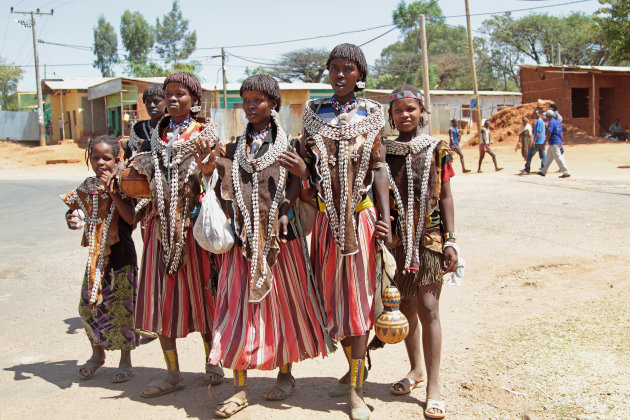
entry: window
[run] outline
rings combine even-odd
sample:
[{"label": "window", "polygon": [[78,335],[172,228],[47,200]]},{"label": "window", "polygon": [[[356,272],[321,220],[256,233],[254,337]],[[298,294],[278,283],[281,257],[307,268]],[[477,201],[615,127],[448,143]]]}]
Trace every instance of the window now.
[{"label": "window", "polygon": [[589,118],[589,88],[571,88],[571,100],[572,118]]}]

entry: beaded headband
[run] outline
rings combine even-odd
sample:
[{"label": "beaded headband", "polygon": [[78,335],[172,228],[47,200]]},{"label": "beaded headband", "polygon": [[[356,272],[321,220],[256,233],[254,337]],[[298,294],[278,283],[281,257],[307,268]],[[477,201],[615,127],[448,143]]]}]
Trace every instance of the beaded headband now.
[{"label": "beaded headband", "polygon": [[423,101],[423,97],[421,93],[420,92],[404,91],[403,92],[395,93],[390,95],[389,97],[389,101],[390,103],[398,99],[405,99],[410,98],[419,100],[422,105],[424,106]]}]

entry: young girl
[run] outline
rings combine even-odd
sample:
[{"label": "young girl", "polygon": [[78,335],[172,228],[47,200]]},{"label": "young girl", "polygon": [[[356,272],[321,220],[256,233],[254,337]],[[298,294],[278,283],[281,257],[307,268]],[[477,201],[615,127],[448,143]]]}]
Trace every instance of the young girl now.
[{"label": "young girl", "polygon": [[[458,259],[454,230],[454,209],[449,180],[454,174],[451,154],[445,143],[427,135],[421,133],[421,118],[425,111],[420,91],[414,86],[404,85],[397,88],[391,93],[389,115],[391,125],[399,131],[399,138],[382,141],[386,148],[395,232],[397,244],[392,251],[397,263],[397,271],[394,280],[402,295],[401,309],[409,321],[410,331],[405,342],[412,370],[402,379],[392,385],[391,392],[398,395],[407,394],[423,384],[422,364],[420,343],[422,343],[427,374],[427,398],[425,415],[430,418],[443,418],[445,414],[444,404],[441,400],[438,381],[441,346],[441,327],[439,317],[439,301],[444,273],[455,271]],[[423,327],[421,331],[417,319]]]},{"label": "young girl", "polygon": [[[327,354],[325,329],[305,246],[294,224],[290,222],[287,215],[300,190],[300,179],[308,179],[309,173],[305,164],[296,152],[296,144],[291,142],[279,124],[276,111],[280,109],[281,100],[279,85],[271,76],[255,75],[245,80],[240,89],[244,111],[249,122],[243,135],[235,142],[227,145],[224,156],[217,159],[216,164],[221,180],[216,192],[229,206],[237,236],[237,244],[221,258],[212,349],[209,362],[215,364],[222,360],[225,366],[234,369],[235,395],[219,405],[215,414],[220,417],[229,417],[247,406],[247,369],[269,370],[280,368],[275,385],[263,395],[267,400],[284,400],[294,393],[295,381],[291,374],[292,362]],[[200,141],[197,151],[198,162],[204,173],[210,175],[214,167],[214,154],[207,145]],[[210,153],[211,157],[209,165],[204,165],[202,159]]]},{"label": "young girl", "polygon": [[86,164],[91,164],[96,176],[87,178],[77,189],[61,197],[70,209],[65,216],[69,229],[78,230],[84,226],[82,245],[90,248],[81,294],[79,312],[92,347],[92,356],[79,370],[80,379],[91,379],[96,371],[105,363],[105,350],[121,350],[121,356],[118,371],[112,376],[112,382],[123,382],[132,378],[131,350],[138,346],[138,337],[134,329],[134,311],[136,300],[137,265],[135,249],[131,234],[135,213],[133,201],[115,188],[106,189],[105,184],[118,159],[121,146],[113,136],[102,136],[91,140],[87,150]]},{"label": "young girl", "polygon": [[[374,321],[374,299],[376,272],[376,238],[382,238],[387,243],[391,240],[388,189],[384,149],[381,144],[380,135],[384,122],[382,106],[375,101],[356,98],[355,92],[364,88],[367,74],[367,65],[361,49],[351,44],[340,44],[333,49],[326,64],[334,94],[331,98],[310,101],[305,107],[303,119],[306,158],[313,166],[320,210],[313,225],[311,255],[313,266],[325,302],[328,334],[341,341],[350,367],[349,371],[329,393],[333,396],[350,395],[352,419],[368,419],[371,412],[363,400],[362,384],[364,379],[367,338]],[[378,212],[369,195],[373,185]]]},{"label": "young girl", "polygon": [[[168,75],[163,84],[168,115],[161,119],[152,134],[151,141],[142,143],[142,153],[137,153],[130,161],[131,165],[150,180],[152,203],[155,213],[147,224],[138,293],[139,298],[136,310],[136,328],[154,332],[159,336],[167,368],[167,374],[146,386],[141,395],[148,398],[182,389],[184,385],[179,370],[176,339],[187,336],[190,332],[199,331],[204,339],[207,360],[210,347],[214,301],[209,289],[212,262],[208,253],[197,244],[191,232],[198,211],[201,188],[200,171],[191,151],[196,139],[204,138],[213,145],[218,140],[213,123],[202,125],[193,118],[200,110],[201,86],[197,78],[192,74],[180,72]],[[223,377],[222,369],[217,365],[206,365],[206,382],[219,383]]]}]

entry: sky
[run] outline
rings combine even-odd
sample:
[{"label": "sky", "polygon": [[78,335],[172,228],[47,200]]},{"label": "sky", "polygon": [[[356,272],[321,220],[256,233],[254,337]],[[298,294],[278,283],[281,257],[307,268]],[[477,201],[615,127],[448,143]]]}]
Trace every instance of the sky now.
[{"label": "sky", "polygon": [[[189,28],[197,31],[197,50],[190,56],[204,64],[200,74],[204,82],[211,84],[221,84],[221,59],[213,56],[219,55],[221,46],[226,47],[227,60],[226,69],[228,82],[235,82],[242,78],[246,67],[253,68],[262,63],[275,62],[283,53],[302,48],[324,48],[330,51],[335,45],[345,42],[361,45],[369,65],[373,65],[383,48],[397,41],[401,33],[392,27],[392,12],[401,0],[364,0],[355,2],[332,0],[305,1],[301,0],[233,0],[227,1],[205,0],[180,0],[180,8],[189,22]],[[29,17],[10,13],[11,5],[18,11],[29,11],[40,8],[43,13],[54,9],[54,15],[38,16],[36,26],[38,39],[49,42],[89,47],[93,45],[93,29],[101,13],[119,31],[120,15],[127,9],[141,12],[149,23],[154,24],[157,17],[161,17],[170,11],[172,0],[110,0],[104,1],[80,0],[0,0],[0,57],[10,64],[22,66],[25,71],[17,89],[25,91],[35,90],[35,80],[32,31],[15,21]],[[472,30],[477,30],[492,13],[525,9],[513,12],[513,16],[518,17],[534,12],[562,16],[578,10],[590,15],[600,7],[597,0],[578,0],[568,4],[572,0],[470,0]],[[91,65],[95,57],[88,48],[80,49],[39,43],[40,77],[54,78],[69,77],[100,77],[100,72]],[[464,0],[438,0],[449,25],[466,25]],[[364,31],[303,41],[251,47],[238,47],[244,45],[284,41],[323,36],[358,30]],[[121,38],[118,31],[119,55],[124,56]],[[124,75],[124,68],[119,66],[115,68],[117,76]]]}]

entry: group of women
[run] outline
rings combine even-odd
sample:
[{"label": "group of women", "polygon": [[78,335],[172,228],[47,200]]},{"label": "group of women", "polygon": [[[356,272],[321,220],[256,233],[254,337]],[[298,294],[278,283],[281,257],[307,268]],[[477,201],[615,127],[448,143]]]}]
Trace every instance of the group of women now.
[{"label": "group of women", "polygon": [[[393,141],[381,136],[385,122],[382,104],[355,95],[366,86],[367,64],[360,47],[343,43],[333,49],[326,64],[334,96],[307,102],[303,113],[304,136],[293,140],[281,127],[278,116],[282,99],[277,81],[266,75],[254,75],[243,81],[240,92],[248,125],[236,142],[221,144],[213,123],[197,122],[202,90],[197,78],[187,73],[169,74],[162,86],[167,115],[144,126],[145,139],[126,163],[104,165],[92,159],[100,188],[112,197],[114,213],[129,199],[117,190],[115,182],[123,166],[131,166],[150,181],[151,199],[144,211],[144,247],[139,278],[134,292],[135,310],[127,304],[136,329],[158,333],[168,372],[142,390],[143,397],[154,397],[183,388],[175,340],[195,331],[202,333],[206,350],[206,378],[210,397],[218,403],[215,415],[228,418],[248,405],[248,369],[278,370],[276,382],[264,395],[269,401],[290,398],[296,387],[291,364],[310,358],[328,355],[339,341],[348,360],[348,370],[328,394],[348,397],[352,419],[368,419],[371,411],[363,400],[363,384],[368,374],[365,364],[368,335],[374,324],[377,269],[377,254],[381,247],[391,247],[398,269],[394,280],[403,295],[402,309],[409,319],[410,332],[406,342],[412,370],[390,388],[393,394],[405,394],[427,382],[426,416],[441,419],[445,414],[438,381],[441,340],[438,306],[443,274],[454,270],[458,261],[453,222],[453,202],[448,181],[453,174],[450,151],[444,143],[421,133],[424,108],[420,91],[412,86],[399,86],[390,96],[389,121],[401,134]],[[191,233],[203,193],[213,176],[219,175],[215,190],[235,235],[234,247],[219,256],[201,248]],[[233,370],[235,393],[225,401],[216,401],[212,388],[223,380],[223,367]],[[89,378],[104,360],[98,335],[88,329],[94,354],[79,373]],[[88,301],[81,307],[86,321],[99,305],[108,305],[112,300]],[[132,374],[130,358],[118,378],[128,379]],[[132,219],[125,217],[126,223],[138,220],[143,202],[137,204]],[[421,342],[427,373],[423,375]],[[68,226],[76,214],[68,213]]]}]

